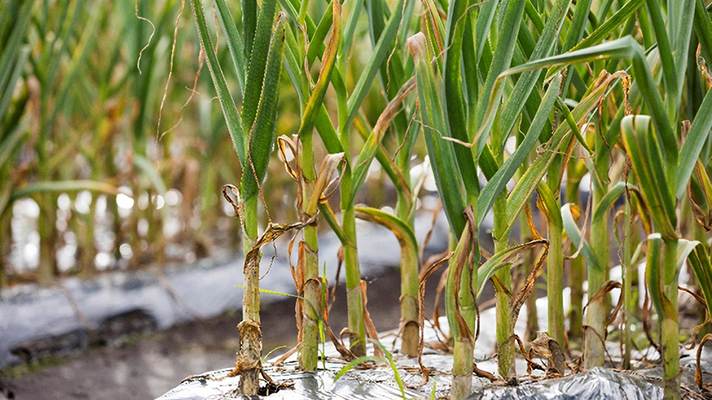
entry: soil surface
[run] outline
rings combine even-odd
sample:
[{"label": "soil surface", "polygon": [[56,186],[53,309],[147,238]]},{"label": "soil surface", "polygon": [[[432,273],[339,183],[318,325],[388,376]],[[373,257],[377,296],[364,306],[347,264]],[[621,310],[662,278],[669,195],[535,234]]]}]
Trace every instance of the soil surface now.
[{"label": "soil surface", "polygon": [[[237,311],[214,318],[175,326],[167,331],[122,339],[106,346],[96,347],[64,357],[34,361],[28,365],[0,371],[0,399],[39,400],[89,399],[93,400],[116,399],[152,399],[158,397],[179,384],[182,379],[190,375],[233,366],[238,342],[236,325],[241,320],[241,312]],[[400,314],[399,305],[400,283],[399,270],[389,267],[383,275],[364,278],[368,284],[368,307],[377,329],[383,331],[398,328]],[[294,315],[294,299],[289,298],[265,305],[262,314],[265,353],[281,346],[273,355],[286,351],[296,344],[297,333]],[[337,291],[337,297],[330,316],[330,325],[336,334],[346,325],[345,289],[342,284]],[[432,310],[439,274],[430,277],[426,290],[426,302],[428,310]],[[388,348],[393,341],[388,338],[382,341]]]}]

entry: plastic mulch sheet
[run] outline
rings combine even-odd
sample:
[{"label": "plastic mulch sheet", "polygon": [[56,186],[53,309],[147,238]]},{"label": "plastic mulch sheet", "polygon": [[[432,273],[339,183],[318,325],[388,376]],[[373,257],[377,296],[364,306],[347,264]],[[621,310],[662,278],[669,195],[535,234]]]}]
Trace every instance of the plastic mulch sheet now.
[{"label": "plastic mulch sheet", "polygon": [[[602,368],[596,368],[589,371],[561,378],[544,380],[512,386],[496,386],[481,378],[473,378],[474,393],[469,398],[474,400],[549,399],[612,400],[652,400],[663,399],[663,390],[655,378],[647,378],[624,372],[616,372]],[[337,368],[329,368],[313,373],[286,371],[272,376],[282,382],[290,380],[294,387],[263,397],[270,399],[403,399],[401,393],[390,370],[381,369],[355,371],[336,381]],[[231,370],[227,369],[214,372],[208,379],[196,379],[182,384],[158,399],[161,400],[185,400],[241,398],[237,389],[239,381],[237,377],[218,380]],[[422,388],[404,388],[406,398],[426,399],[447,396],[449,387],[449,377],[445,375],[431,376],[431,383]],[[422,379],[400,371],[401,377],[406,381],[416,381]]]},{"label": "plastic mulch sheet", "polygon": [[[399,388],[394,372],[387,364],[352,369],[340,379],[334,380],[338,373],[346,364],[330,344],[324,347],[325,361],[320,361],[319,370],[314,373],[300,372],[294,355],[281,366],[275,366],[265,362],[265,372],[277,383],[289,382],[292,387],[261,397],[268,399],[368,399],[379,400],[402,399],[438,399],[449,395],[451,378],[452,356],[426,347],[422,361],[430,372],[428,384],[420,385],[423,379],[416,359],[409,359],[393,354],[403,386],[403,393]],[[518,385],[509,385],[502,381],[491,382],[486,379],[474,376],[470,399],[484,400],[533,399],[570,399],[593,400],[619,399],[630,400],[636,399],[647,400],[664,399],[660,368],[634,371],[617,371],[601,368],[574,374],[570,371],[562,378],[546,379],[541,371],[534,371],[533,375],[526,375],[526,362],[522,359],[516,359]],[[226,377],[230,368],[205,374],[186,381],[157,400],[190,400],[242,398],[238,392],[239,377]],[[489,355],[493,353],[494,333],[483,329],[475,347],[475,360],[479,369],[494,373],[497,367],[496,360]],[[681,351],[682,378],[683,394],[691,394],[694,387],[695,349]],[[428,327],[425,331],[425,343],[434,343],[443,338],[435,329]],[[494,322],[494,309],[481,312],[482,326],[493,326]],[[703,351],[703,373],[705,381],[711,381],[708,358]],[[609,343],[607,351],[613,359],[617,344]],[[380,341],[387,346],[394,341],[387,333]],[[515,329],[515,333],[524,327],[520,320]],[[446,329],[446,321],[443,317],[439,322]],[[693,398],[704,398],[697,392]],[[369,355],[373,347],[369,344]]]},{"label": "plastic mulch sheet", "polygon": [[588,371],[562,378],[540,381],[534,384],[526,384],[513,387],[495,387],[475,392],[470,398],[474,400],[553,399],[623,400],[652,400],[663,399],[663,388],[657,385],[654,379],[647,379],[636,375],[623,372],[616,372],[602,368],[595,368]]}]

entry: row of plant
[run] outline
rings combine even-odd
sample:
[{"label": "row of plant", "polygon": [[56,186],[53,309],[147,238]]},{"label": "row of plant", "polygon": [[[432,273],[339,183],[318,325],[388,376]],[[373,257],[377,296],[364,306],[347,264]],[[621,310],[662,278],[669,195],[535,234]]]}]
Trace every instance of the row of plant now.
[{"label": "row of plant", "polygon": [[[365,356],[369,325],[358,261],[355,217],[388,226],[400,240],[402,260],[402,355],[417,356],[423,304],[418,302],[419,286],[441,264],[420,265],[414,233],[414,212],[421,185],[411,171],[423,142],[453,239],[444,296],[454,360],[451,399],[463,399],[470,394],[479,297],[485,284],[492,280],[496,294],[499,377],[514,377],[515,338],[513,328],[522,305],[528,301],[530,330],[535,330],[536,310],[530,296],[540,275],[545,276],[548,305],[548,336],[563,348],[582,347],[581,366],[586,369],[605,364],[605,341],[614,315],[622,310],[619,328],[624,351],[623,367],[630,368],[634,326],[641,326],[643,314],[637,299],[637,269],[645,262],[645,288],[658,320],[648,336],[661,355],[667,397],[679,397],[678,275],[684,264],[694,272],[698,300],[712,305],[712,267],[709,256],[710,200],[710,131],[712,127],[712,101],[707,63],[712,45],[712,18],[704,0],[639,0],[413,1],[318,2],[287,0],[242,1],[239,7],[216,0],[205,10],[201,0],[190,0],[203,51],[243,173],[240,189],[234,187],[246,245],[244,312],[240,330],[243,338],[236,366],[245,395],[256,393],[261,345],[248,338],[259,338],[259,247],[286,230],[303,229],[294,276],[299,297],[300,364],[306,371],[317,368],[318,344],[326,328],[325,277],[319,275],[317,221],[325,221],[342,241],[347,290],[349,347],[336,343],[345,358]],[[288,226],[270,223],[260,237],[255,217],[271,152],[278,146],[290,176],[296,180],[299,222]],[[378,163],[398,192],[393,214],[354,203],[372,163]],[[286,73],[300,102],[301,122],[298,129],[277,132],[274,122],[280,119],[277,84]],[[477,236],[488,214],[492,216],[493,250],[482,247]],[[327,201],[338,183],[340,219]],[[216,32],[226,43],[230,58],[222,60]],[[564,310],[564,286],[571,288],[571,310]],[[221,28],[213,32],[206,11],[214,12]],[[620,289],[620,303],[614,308],[607,293]],[[623,278],[611,281],[610,270],[620,264]],[[579,195],[584,177],[590,182],[585,202]],[[224,76],[237,74],[240,87],[230,87]],[[545,228],[532,221],[532,207],[543,217]],[[583,280],[589,281],[586,301],[583,295]],[[527,278],[512,282],[513,271]]]}]

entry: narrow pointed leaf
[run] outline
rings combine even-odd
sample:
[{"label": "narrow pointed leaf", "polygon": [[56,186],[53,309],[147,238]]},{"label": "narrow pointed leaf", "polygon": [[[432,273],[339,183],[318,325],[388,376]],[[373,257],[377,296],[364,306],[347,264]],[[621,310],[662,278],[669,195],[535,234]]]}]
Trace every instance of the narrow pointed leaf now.
[{"label": "narrow pointed leaf", "polygon": [[[16,18],[12,22],[12,31],[6,43],[4,43],[0,52],[0,93],[13,89],[7,83],[14,67],[17,54],[20,50],[22,41],[25,37],[26,29],[30,21],[32,10],[35,0],[24,0],[21,5]],[[4,12],[11,12],[11,7],[8,5]]]},{"label": "narrow pointed leaf", "polygon": [[675,182],[676,184],[675,193],[678,199],[682,198],[690,178],[694,169],[694,166],[702,151],[712,129],[712,112],[708,112],[712,109],[712,91],[708,91],[703,101],[699,112],[693,121],[687,136],[680,150],[680,164],[675,173]]},{"label": "narrow pointed leaf", "polygon": [[233,100],[221,67],[217,59],[206,21],[201,0],[191,0],[191,6],[202,49],[205,56],[207,65],[218,97],[232,142],[241,164],[246,166],[247,157],[245,149],[245,140],[243,136],[242,125],[241,119]]},{"label": "narrow pointed leaf", "polygon": [[400,0],[395,5],[394,10],[389,19],[386,26],[375,47],[373,54],[361,73],[352,93],[348,100],[347,109],[347,116],[345,120],[342,124],[343,128],[350,126],[368,92],[373,81],[381,65],[392,48],[392,44],[398,33],[402,18],[402,13],[405,0]]},{"label": "narrow pointed leaf", "polygon": [[[666,103],[670,118],[674,118],[677,111],[673,108],[676,107],[676,100],[678,90],[675,86],[676,81],[676,77],[679,72],[680,66],[676,65],[673,54],[673,50],[666,26],[668,26],[670,21],[665,21],[663,14],[662,8],[658,2],[653,0],[648,0],[648,5],[647,10],[652,23],[653,32],[655,33],[656,44],[662,67],[663,84],[666,95]],[[683,67],[682,72],[686,70]],[[678,101],[677,107],[680,106]]]},{"label": "narrow pointed leaf", "polygon": [[613,205],[625,192],[626,186],[630,189],[637,189],[637,187],[633,185],[622,182],[618,182],[612,186],[599,202],[597,207],[594,211],[592,216],[592,220],[597,220],[604,217],[604,216],[610,209]]},{"label": "narrow pointed leaf", "polygon": [[100,2],[95,2],[89,10],[89,18],[78,43],[73,52],[66,75],[64,75],[54,101],[57,106],[53,107],[49,117],[44,118],[44,125],[41,129],[45,132],[50,130],[55,123],[60,111],[67,100],[69,94],[74,87],[77,78],[84,67],[91,50],[93,49],[96,39],[96,32],[106,10]]},{"label": "narrow pointed leaf", "polygon": [[[333,13],[334,9],[333,0],[330,1],[330,7],[327,7],[326,11],[319,23],[314,34],[310,39],[307,51],[307,64],[311,65],[314,60],[323,52],[323,42],[330,29],[333,25]],[[338,7],[339,11],[341,8],[341,3]]]},{"label": "narrow pointed leaf", "polygon": [[387,105],[367,139],[362,148],[358,158],[353,167],[353,186],[351,196],[353,199],[361,188],[366,178],[370,166],[373,159],[376,154],[384,134],[391,122],[395,117],[405,98],[415,87],[415,79],[411,78],[399,91],[392,101]]},{"label": "narrow pointed leaf", "polygon": [[477,20],[475,29],[476,47],[476,62],[479,64],[488,34],[498,6],[499,0],[490,0],[481,5]]},{"label": "narrow pointed leaf", "polygon": [[[572,64],[599,60],[624,58],[632,60],[632,70],[643,98],[653,117],[657,135],[663,147],[666,165],[671,169],[676,167],[678,160],[678,148],[676,136],[653,77],[642,48],[630,35],[617,40],[520,65],[509,69],[500,74],[495,87],[501,85],[501,81],[504,77],[540,68],[558,67],[550,68],[547,74],[548,81],[565,66]],[[488,107],[484,120],[489,121],[494,118],[494,107]],[[475,141],[479,140],[483,133],[484,122],[475,137]],[[493,104],[499,88],[490,94],[490,103]]]},{"label": "narrow pointed leaf", "polygon": [[0,143],[0,167],[4,167],[8,163],[12,156],[15,150],[21,141],[28,133],[24,126],[21,124],[5,136]]},{"label": "narrow pointed leaf", "polygon": [[263,89],[263,83],[265,79],[265,71],[267,67],[267,59],[272,39],[273,26],[277,0],[264,0],[258,17],[254,40],[247,67],[242,109],[243,129],[246,133],[251,129],[255,120]]},{"label": "narrow pointed leaf", "polygon": [[[465,0],[454,0],[450,3],[449,16],[447,23],[446,47],[443,64],[444,76],[443,88],[444,106],[445,115],[449,125],[448,134],[463,142],[469,142],[467,118],[463,96],[461,69],[463,54],[463,42],[466,24],[465,16],[468,11],[469,2]],[[463,146],[455,146],[454,150],[459,168],[463,176],[477,176],[477,169],[470,148]],[[479,192],[479,182],[475,179],[463,179],[467,198]]]},{"label": "narrow pointed leaf", "polygon": [[249,62],[251,57],[255,34],[257,27],[257,19],[258,11],[257,0],[241,0],[242,10],[242,15],[244,38],[244,51],[245,59]]},{"label": "narrow pointed leaf", "polygon": [[688,261],[693,270],[697,280],[698,284],[702,290],[707,304],[707,309],[711,316],[712,314],[712,264],[709,253],[704,244],[697,244],[688,256]]},{"label": "narrow pointed leaf", "polygon": [[571,24],[568,30],[563,47],[563,51],[569,51],[575,44],[581,40],[582,35],[583,35],[587,25],[587,20],[591,12],[592,0],[576,1],[574,12],[571,20]]},{"label": "narrow pointed leaf", "polygon": [[[291,29],[287,29],[287,36],[285,56],[285,68],[300,99],[306,103],[311,96],[311,89],[310,84],[305,75],[301,72],[302,68],[296,58],[295,54],[300,54],[299,46],[295,39]],[[328,152],[333,154],[343,152],[336,130],[323,103],[317,111],[315,126]]]},{"label": "narrow pointed leaf", "polygon": [[[527,99],[532,92],[541,72],[540,70],[526,72],[520,76],[516,83],[513,91],[505,105],[502,114],[502,131],[505,135],[509,135],[524,106]],[[572,0],[561,0],[554,8],[546,24],[545,30],[540,37],[531,55],[531,60],[537,60],[549,56],[552,52],[556,43],[556,37],[559,33],[564,20],[566,19],[561,15],[569,6]],[[483,135],[487,136],[487,132]]]},{"label": "narrow pointed leaf", "polygon": [[481,192],[477,200],[477,221],[482,221],[487,213],[491,208],[495,200],[535,146],[538,141],[539,136],[546,123],[556,100],[561,82],[560,76],[553,80],[548,89],[522,142],[517,148],[512,156],[505,161],[501,167],[497,171],[493,178],[489,180]]},{"label": "narrow pointed leaf", "polygon": [[543,180],[537,185],[537,191],[544,206],[547,218],[552,224],[554,226],[560,227],[559,230],[563,226],[562,215],[559,201],[555,198],[554,194],[549,187]]},{"label": "narrow pointed leaf", "polygon": [[663,279],[660,279],[662,272],[660,269],[662,262],[664,246],[662,237],[657,232],[648,236],[648,247],[645,274],[648,292],[656,311],[660,317],[664,316],[664,298]]},{"label": "narrow pointed leaf", "polygon": [[267,171],[267,167],[276,139],[276,122],[281,70],[287,20],[285,13],[278,16],[277,25],[269,49],[263,87],[256,117],[249,133],[249,145],[250,157],[247,165],[242,174],[243,192],[243,198],[248,199],[257,193],[258,184],[263,182]]},{"label": "narrow pointed leaf", "polygon": [[603,271],[602,267],[598,262],[588,242],[583,238],[580,230],[574,218],[571,210],[572,204],[568,203],[561,208],[561,213],[564,230],[574,246],[579,249],[582,255],[586,260],[588,264],[597,270]]},{"label": "narrow pointed leaf", "polygon": [[607,37],[614,31],[620,28],[624,23],[626,21],[633,16],[636,11],[644,4],[646,0],[630,0],[624,4],[624,5],[602,24],[599,26],[588,36],[575,45],[570,51],[574,51],[582,49],[598,44]]},{"label": "narrow pointed leaf", "polygon": [[12,72],[4,86],[0,80],[0,119],[1,121],[10,103],[16,85],[21,75],[26,62],[30,53],[29,45],[21,48],[15,62]]},{"label": "narrow pointed leaf", "polygon": [[498,270],[506,265],[510,264],[521,252],[537,245],[547,243],[546,240],[540,239],[542,240],[535,240],[519,245],[514,246],[495,254],[488,260],[484,264],[480,266],[477,272],[478,276],[475,291],[478,299],[484,289],[485,284],[494,274]]},{"label": "narrow pointed leaf", "polygon": [[623,143],[632,163],[643,196],[652,215],[656,231],[660,232],[666,240],[673,240],[677,238],[675,230],[677,223],[675,207],[676,203],[671,189],[667,183],[665,170],[659,143],[650,123],[651,118],[647,116],[629,116],[624,118],[621,124]]},{"label": "narrow pointed leaf", "polygon": [[478,104],[476,117],[479,124],[476,143],[478,155],[489,135],[489,131],[494,120],[494,118],[485,119],[485,114],[490,107],[498,108],[502,93],[503,87],[495,84],[498,79],[499,74],[509,68],[517,44],[516,40],[517,36],[513,32],[518,32],[522,19],[526,1],[509,1],[507,5],[503,24],[500,30],[501,34],[488,73],[483,89],[483,93],[490,93],[488,101],[482,101]]},{"label": "narrow pointed leaf", "polygon": [[[571,133],[570,127],[566,124],[562,124],[556,130],[546,145],[546,148],[527,170],[510,194],[507,200],[507,228],[502,231],[506,235],[514,225],[525,205],[529,200],[538,183],[544,176],[554,158]],[[594,84],[591,91],[571,112],[578,126],[588,118],[591,111],[596,107],[614,78],[609,76]]]},{"label": "narrow pointed leaf", "polygon": [[674,1],[668,1],[668,25],[669,35],[672,47],[674,62],[677,68],[677,75],[675,78],[674,86],[677,91],[674,98],[676,103],[674,104],[679,104],[681,94],[684,87],[683,81],[687,72],[688,52],[693,25],[693,21],[695,12],[695,4],[696,0],[676,0]]},{"label": "narrow pointed leaf", "polygon": [[332,1],[332,14],[333,18],[332,27],[332,35],[329,41],[326,51],[323,56],[319,77],[310,97],[303,114],[302,121],[299,130],[299,134],[310,133],[317,118],[317,114],[323,104],[323,100],[334,70],[341,30],[341,5],[338,0]]},{"label": "narrow pointed leaf", "polygon": [[712,60],[712,18],[707,11],[703,0],[696,0],[695,5],[694,27],[696,35],[702,49],[702,55],[708,60]]},{"label": "narrow pointed leaf", "polygon": [[235,68],[239,83],[241,88],[244,88],[244,84],[246,68],[244,54],[243,42],[225,0],[213,0],[215,7],[216,14],[226,38],[226,42]]},{"label": "narrow pointed leaf", "polygon": [[446,140],[442,136],[448,129],[443,114],[433,70],[427,52],[425,37],[421,32],[408,39],[408,44],[415,60],[420,114],[423,126],[423,130],[433,172],[443,205],[444,210],[454,234],[459,237],[465,225],[465,219],[463,215],[465,204],[460,176],[451,142]]},{"label": "narrow pointed leaf", "polygon": [[414,234],[411,228],[396,216],[372,207],[357,206],[355,209],[357,218],[367,220],[378,224],[387,228],[395,234],[402,248],[404,248],[411,252],[415,251],[417,253],[418,244]]}]

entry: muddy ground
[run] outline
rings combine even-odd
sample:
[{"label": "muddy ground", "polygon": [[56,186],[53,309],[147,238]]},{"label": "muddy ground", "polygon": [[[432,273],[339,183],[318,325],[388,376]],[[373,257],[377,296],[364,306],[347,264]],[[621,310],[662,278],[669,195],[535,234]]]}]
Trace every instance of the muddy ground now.
[{"label": "muddy ground", "polygon": [[[116,399],[153,399],[173,388],[185,377],[198,373],[232,366],[238,343],[236,326],[240,319],[240,310],[219,317],[176,326],[167,331],[127,338],[106,346],[96,347],[64,357],[34,361],[31,365],[11,368],[0,372],[0,399],[39,400],[89,399],[93,400]],[[367,279],[368,285],[369,310],[378,330],[383,331],[397,328],[399,321],[399,307],[400,279],[398,270],[389,268],[385,274]],[[266,352],[284,345],[286,347],[272,354],[278,354],[295,345],[297,333],[294,316],[294,299],[288,298],[266,305],[261,313]],[[335,332],[346,326],[345,293],[343,286],[338,288],[337,297],[330,318],[330,323]],[[432,276],[426,289],[428,309],[432,308],[438,276]],[[390,347],[391,339],[384,339],[384,344]]]}]

